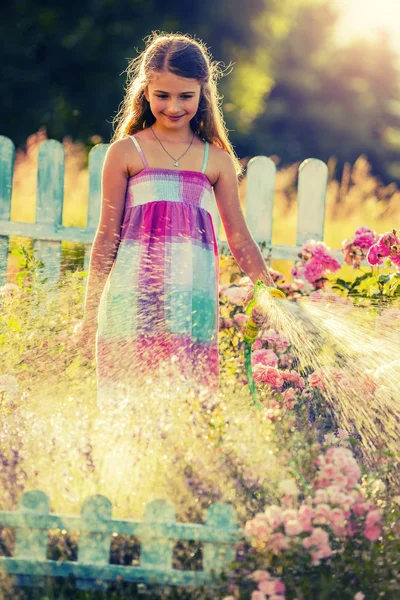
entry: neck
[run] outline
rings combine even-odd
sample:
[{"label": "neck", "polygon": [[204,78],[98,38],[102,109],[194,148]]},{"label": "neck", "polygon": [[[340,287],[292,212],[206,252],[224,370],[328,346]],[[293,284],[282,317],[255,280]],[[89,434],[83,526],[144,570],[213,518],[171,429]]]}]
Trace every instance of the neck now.
[{"label": "neck", "polygon": [[177,143],[189,143],[193,136],[193,132],[190,126],[184,127],[177,129],[164,127],[156,121],[152,126],[157,136],[163,139],[171,140]]}]

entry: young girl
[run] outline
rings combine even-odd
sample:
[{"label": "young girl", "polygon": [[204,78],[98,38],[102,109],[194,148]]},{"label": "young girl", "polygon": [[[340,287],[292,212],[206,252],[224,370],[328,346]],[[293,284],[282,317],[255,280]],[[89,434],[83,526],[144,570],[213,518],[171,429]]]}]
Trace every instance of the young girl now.
[{"label": "young girl", "polygon": [[162,34],[153,36],[142,55],[127,69],[133,74],[121,109],[116,118],[118,125],[105,159],[102,176],[102,205],[99,225],[92,248],[81,337],[86,355],[97,345],[96,351],[99,405],[114,401],[118,387],[139,391],[161,373],[205,385],[214,392],[218,389],[218,250],[210,210],[215,200],[225,229],[230,249],[240,267],[254,282],[259,278],[274,287],[261,253],[246,225],[239,201],[237,178],[240,166],[229,141],[220,108],[216,84],[219,68],[210,59],[204,46],[186,35]]}]

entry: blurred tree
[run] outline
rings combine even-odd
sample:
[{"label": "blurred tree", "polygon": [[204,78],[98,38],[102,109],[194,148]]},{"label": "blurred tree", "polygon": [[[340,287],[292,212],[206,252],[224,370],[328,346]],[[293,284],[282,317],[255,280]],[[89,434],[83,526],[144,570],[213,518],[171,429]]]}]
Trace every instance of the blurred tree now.
[{"label": "blurred tree", "polygon": [[398,157],[400,146],[400,99],[398,58],[390,46],[389,40],[383,35],[374,40],[354,41],[346,47],[336,47],[334,40],[334,28],[337,17],[329,2],[314,3],[301,6],[289,34],[282,42],[272,73],[275,77],[275,85],[265,102],[263,112],[254,121],[248,134],[240,140],[239,147],[242,153],[251,154],[257,153],[278,155],[284,164],[303,160],[308,157],[315,157],[326,161],[332,156],[337,157],[339,168],[346,161],[354,162],[362,153],[367,155],[376,174],[386,180],[393,179],[400,180],[400,163]]},{"label": "blurred tree", "polygon": [[204,40],[217,60],[234,64],[233,72],[221,81],[220,88],[224,98],[223,106],[231,136],[240,156],[257,154],[278,155],[285,164],[313,156],[326,160],[334,154],[341,165],[345,161],[353,161],[362,153],[367,154],[376,173],[384,179],[400,180],[400,164],[397,158],[400,142],[400,111],[399,74],[395,55],[386,39],[354,42],[347,47],[338,48],[333,38],[337,15],[327,0],[245,0],[194,0],[190,3],[174,0],[98,0],[59,2],[55,0],[15,0],[3,6],[0,24],[2,77],[0,81],[3,109],[0,119],[0,132],[12,138],[18,147],[23,145],[30,134],[45,125],[49,137],[60,139],[67,135],[90,146],[101,138],[108,142],[112,133],[111,123],[123,96],[126,79],[124,72],[129,62],[144,46],[143,37],[155,30],[188,32]]},{"label": "blurred tree", "polygon": [[[153,30],[182,31],[197,35],[210,46],[215,57],[226,63],[241,58],[240,69],[245,69],[245,58],[250,62],[260,43],[260,36],[254,28],[260,16],[267,14],[277,17],[288,0],[246,0],[246,11],[241,0],[200,0],[187,3],[176,0],[105,0],[59,2],[55,0],[15,0],[4,7],[0,24],[2,77],[0,83],[0,92],[3,98],[3,107],[0,126],[1,133],[12,138],[17,145],[23,144],[29,134],[45,126],[49,137],[61,139],[65,134],[89,144],[92,136],[101,136],[106,142],[111,136],[111,121],[123,97],[125,81],[124,71],[130,59],[144,48],[143,37]],[[270,87],[270,78],[264,76],[258,85],[258,96],[260,102]]]}]

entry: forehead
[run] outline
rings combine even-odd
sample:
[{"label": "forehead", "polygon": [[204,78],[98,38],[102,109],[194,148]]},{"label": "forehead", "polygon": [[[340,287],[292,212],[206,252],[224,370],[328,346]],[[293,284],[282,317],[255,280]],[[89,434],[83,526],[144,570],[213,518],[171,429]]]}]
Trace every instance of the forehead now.
[{"label": "forehead", "polygon": [[199,91],[201,87],[197,79],[181,77],[168,71],[164,71],[160,73],[154,73],[149,81],[148,88],[154,90],[161,90],[170,93],[180,93],[192,91],[193,92]]}]

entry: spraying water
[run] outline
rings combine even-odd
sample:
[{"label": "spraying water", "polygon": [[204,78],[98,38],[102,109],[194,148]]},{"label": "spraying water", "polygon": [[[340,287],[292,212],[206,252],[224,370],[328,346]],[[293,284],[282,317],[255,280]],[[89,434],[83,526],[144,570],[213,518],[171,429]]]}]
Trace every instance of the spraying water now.
[{"label": "spraying water", "polygon": [[[2,462],[2,506],[14,508],[22,491],[37,488],[49,491],[54,511],[77,512],[87,495],[98,493],[106,495],[113,503],[115,518],[140,518],[145,504],[156,497],[168,497],[177,507],[180,519],[201,520],[203,508],[216,500],[233,501],[240,518],[263,506],[266,497],[274,499],[278,482],[287,476],[287,461],[275,425],[254,407],[244,381],[233,370],[230,378],[223,373],[219,394],[210,394],[206,388],[178,378],[159,377],[132,395],[121,388],[120,401],[99,411],[96,401],[96,377],[93,363],[82,359],[69,342],[71,331],[79,316],[76,288],[81,284],[76,275],[76,281],[71,277],[61,306],[49,302],[45,311],[37,312],[33,321],[29,298],[23,291],[2,299],[9,326],[6,331],[8,352],[2,356],[2,372],[15,372],[24,389],[23,395],[15,394],[13,401],[2,402],[1,457]],[[321,369],[321,392],[333,408],[342,427],[350,433],[354,428],[360,433],[364,454],[371,459],[382,443],[394,453],[400,449],[397,434],[400,410],[397,395],[400,367],[398,361],[400,341],[390,325],[389,317],[373,315],[369,309],[306,299],[297,303],[276,299],[267,294],[263,298],[270,326],[285,334],[295,352],[298,370],[307,374]],[[16,343],[26,346],[22,361]]]},{"label": "spraying water", "polygon": [[397,456],[400,449],[398,430],[400,419],[399,385],[400,377],[400,332],[394,325],[391,311],[385,311],[386,304],[377,308],[353,305],[336,297],[316,301],[311,298],[303,298],[299,302],[275,301],[265,293],[261,300],[265,311],[269,316],[269,324],[288,338],[296,356],[298,370],[305,375],[315,373],[314,380],[324,398],[332,408],[341,427],[350,432],[355,431],[359,433],[365,455],[371,458],[382,446]]}]

